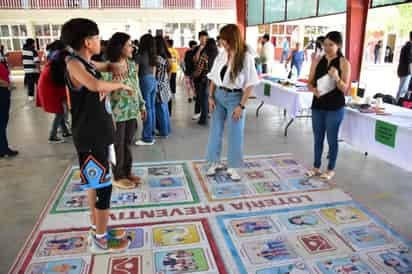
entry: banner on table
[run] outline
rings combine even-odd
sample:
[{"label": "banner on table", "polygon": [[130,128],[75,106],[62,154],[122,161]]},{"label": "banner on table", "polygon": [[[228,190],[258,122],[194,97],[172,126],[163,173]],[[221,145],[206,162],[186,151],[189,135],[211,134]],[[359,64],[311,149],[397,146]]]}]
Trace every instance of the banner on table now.
[{"label": "banner on table", "polygon": [[375,131],[375,140],[378,142],[393,148],[395,148],[396,136],[397,131],[398,127],[395,125],[385,122],[377,120],[376,122]]}]

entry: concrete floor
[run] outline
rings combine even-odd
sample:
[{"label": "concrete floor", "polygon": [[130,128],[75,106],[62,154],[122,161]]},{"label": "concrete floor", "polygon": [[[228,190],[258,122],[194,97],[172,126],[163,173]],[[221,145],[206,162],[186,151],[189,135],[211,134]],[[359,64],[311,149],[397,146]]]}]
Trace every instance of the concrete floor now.
[{"label": "concrete floor", "polygon": [[[53,145],[48,144],[47,139],[52,117],[26,101],[25,92],[19,80],[16,89],[13,93],[12,109],[8,135],[12,147],[20,151],[19,157],[11,160],[6,159],[0,160],[0,197],[2,213],[0,217],[0,241],[2,245],[0,252],[0,273],[6,273],[35,223],[57,182],[69,165],[77,164],[72,143]],[[355,151],[343,143],[339,157],[336,181],[339,187],[352,194],[356,200],[373,209],[412,241],[412,220],[409,215],[412,205],[411,197],[412,189],[412,174],[371,156],[365,158],[363,153]],[[299,120],[291,126],[288,137],[283,137],[283,128],[286,122],[281,110],[268,106],[264,107],[258,120],[254,114],[258,102],[252,99],[248,106],[249,111],[246,128],[245,152],[250,155],[289,152],[293,153],[310,165],[312,161],[312,133],[309,119]],[[203,158],[208,134],[208,128],[199,126],[191,120],[192,108],[183,97],[181,89],[178,89],[178,97],[172,120],[173,134],[170,138],[158,141],[155,146],[143,148],[134,147],[134,161],[186,160]]]}]

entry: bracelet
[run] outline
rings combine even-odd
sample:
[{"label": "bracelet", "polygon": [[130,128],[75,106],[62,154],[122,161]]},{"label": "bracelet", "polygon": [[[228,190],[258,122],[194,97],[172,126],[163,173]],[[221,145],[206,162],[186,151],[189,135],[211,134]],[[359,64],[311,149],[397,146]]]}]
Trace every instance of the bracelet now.
[{"label": "bracelet", "polygon": [[240,103],[239,104],[239,105],[243,111],[245,108],[245,106]]}]

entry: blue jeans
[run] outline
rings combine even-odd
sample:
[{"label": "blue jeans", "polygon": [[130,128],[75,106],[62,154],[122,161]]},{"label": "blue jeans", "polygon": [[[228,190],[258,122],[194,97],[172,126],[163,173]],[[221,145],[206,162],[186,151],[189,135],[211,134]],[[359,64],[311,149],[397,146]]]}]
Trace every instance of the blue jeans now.
[{"label": "blue jeans", "polygon": [[325,135],[326,133],[329,147],[329,159],[328,170],[334,170],[336,166],[336,162],[338,153],[338,139],[339,129],[344,116],[344,109],[343,107],[335,111],[329,111],[316,109],[312,109],[312,124],[315,144],[314,145],[315,156],[314,167],[319,169],[321,166],[321,160],[322,158]]},{"label": "blue jeans", "polygon": [[159,103],[157,102],[155,106],[156,107],[156,111],[157,127],[159,131],[160,135],[164,137],[169,135],[171,131],[170,120],[170,116],[169,112],[168,103]]},{"label": "blue jeans", "polygon": [[143,124],[142,139],[145,142],[152,142],[154,139],[154,134],[156,122],[155,98],[156,96],[157,82],[155,78],[151,75],[147,75],[140,78],[140,88],[144,99],[146,103],[146,107],[147,117]]},{"label": "blue jeans", "polygon": [[400,77],[400,82],[396,98],[398,100],[404,96],[408,90],[410,81],[411,79],[411,75],[406,75],[408,76]]},{"label": "blue jeans", "polygon": [[298,80],[299,78],[301,73],[302,65],[303,64],[298,64],[296,63],[292,65],[292,69],[294,67],[296,68],[297,78]]},{"label": "blue jeans", "polygon": [[212,115],[212,124],[210,129],[207,150],[207,161],[210,163],[216,163],[220,161],[223,139],[224,127],[225,121],[227,121],[228,129],[228,168],[240,168],[242,164],[243,160],[244,129],[245,125],[246,111],[244,111],[239,121],[233,121],[232,114],[241,101],[242,93],[229,93],[219,88],[217,88],[214,95],[216,107]]}]

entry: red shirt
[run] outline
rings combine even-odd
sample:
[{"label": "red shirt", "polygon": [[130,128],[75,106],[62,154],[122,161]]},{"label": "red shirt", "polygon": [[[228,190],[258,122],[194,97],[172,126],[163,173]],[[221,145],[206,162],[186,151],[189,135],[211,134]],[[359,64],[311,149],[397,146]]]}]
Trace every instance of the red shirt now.
[{"label": "red shirt", "polygon": [[36,105],[43,108],[45,112],[52,113],[64,113],[63,102],[66,97],[66,87],[60,87],[55,85],[51,77],[50,68],[50,63],[48,63],[42,71],[39,78],[37,94],[36,101]]},{"label": "red shirt", "polygon": [[5,64],[4,64],[0,62],[0,79],[7,82],[8,83],[10,83],[10,79],[9,77],[10,73],[8,69]]}]

